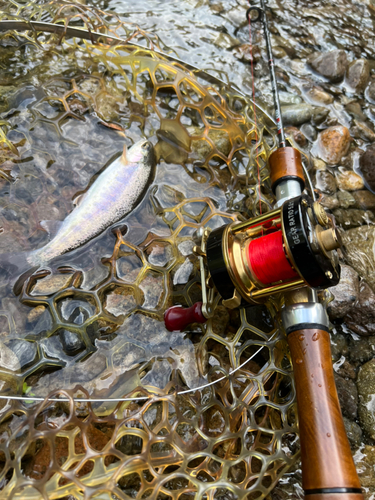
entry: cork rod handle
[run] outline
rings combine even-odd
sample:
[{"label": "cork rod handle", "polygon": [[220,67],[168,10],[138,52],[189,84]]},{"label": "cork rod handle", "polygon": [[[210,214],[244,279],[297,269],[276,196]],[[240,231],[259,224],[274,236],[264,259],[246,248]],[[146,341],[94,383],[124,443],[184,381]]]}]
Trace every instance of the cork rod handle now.
[{"label": "cork rod handle", "polygon": [[288,334],[288,340],[294,368],[299,420],[302,466],[302,480],[306,500],[363,500],[361,487],[353,460],[342,417],[335,384],[332,364],[329,332],[318,329],[301,329]]}]

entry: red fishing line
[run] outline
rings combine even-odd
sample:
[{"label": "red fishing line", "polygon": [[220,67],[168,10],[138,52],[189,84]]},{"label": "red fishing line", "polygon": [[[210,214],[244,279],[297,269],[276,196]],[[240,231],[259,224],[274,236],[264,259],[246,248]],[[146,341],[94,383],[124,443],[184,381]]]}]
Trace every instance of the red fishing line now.
[{"label": "red fishing line", "polygon": [[247,255],[248,261],[255,275],[260,282],[265,285],[282,280],[288,280],[299,277],[287,259],[284,251],[283,244],[282,231],[280,230],[275,232],[258,238],[251,241],[247,249]]}]

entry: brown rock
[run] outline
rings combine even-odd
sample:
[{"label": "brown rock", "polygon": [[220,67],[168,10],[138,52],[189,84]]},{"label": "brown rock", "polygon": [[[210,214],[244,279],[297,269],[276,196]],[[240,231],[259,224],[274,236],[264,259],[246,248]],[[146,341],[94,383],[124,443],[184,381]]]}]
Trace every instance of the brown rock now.
[{"label": "brown rock", "polygon": [[370,76],[370,70],[368,61],[364,59],[359,59],[352,62],[348,67],[346,71],[345,81],[348,86],[355,92],[359,92],[363,91],[368,83]]},{"label": "brown rock", "polygon": [[347,262],[355,269],[362,278],[364,278],[371,288],[375,291],[375,258],[374,254],[375,238],[375,227],[366,225],[343,232],[342,237],[346,250],[345,254]]},{"label": "brown rock", "polygon": [[346,323],[350,329],[359,335],[367,336],[375,334],[375,294],[365,282],[361,282],[359,289],[359,294],[357,299],[345,318]]},{"label": "brown rock", "polygon": [[375,102],[375,80],[372,80],[368,86],[365,92],[365,97],[366,95],[367,100],[374,104]]},{"label": "brown rock", "polygon": [[357,272],[349,266],[345,265],[341,265],[341,278],[339,284],[336,286],[331,288],[330,290],[334,297],[334,299],[328,306],[328,313],[331,319],[341,318],[345,316],[357,299],[359,294],[359,277]]},{"label": "brown rock", "polygon": [[325,195],[323,193],[323,196],[321,200],[321,203],[324,207],[330,209],[328,210],[332,210],[339,207],[340,205],[340,203],[336,194],[331,196]]},{"label": "brown rock", "polygon": [[316,86],[312,86],[312,87],[307,90],[306,90],[305,94],[306,96],[312,104],[323,105],[328,105],[332,103],[334,99],[333,100],[333,96],[324,91],[321,87]]},{"label": "brown rock", "polygon": [[364,182],[361,176],[350,170],[345,170],[344,168],[340,168],[338,172],[336,172],[336,180],[338,188],[343,190],[350,191],[357,191],[364,188]]},{"label": "brown rock", "polygon": [[302,147],[306,146],[307,142],[307,140],[304,134],[296,127],[292,126],[289,126],[285,128],[285,133],[288,135],[292,136],[295,142]]},{"label": "brown rock", "polygon": [[359,163],[361,172],[366,183],[371,190],[375,191],[375,145],[371,145],[366,151],[360,158],[360,162]]},{"label": "brown rock", "polygon": [[328,128],[320,133],[318,137],[317,144],[319,151],[319,156],[327,163],[333,165],[338,164],[341,160],[348,152],[351,140],[349,131],[345,126],[337,125]]},{"label": "brown rock", "polygon": [[354,196],[353,198],[353,194],[347,191],[340,191],[337,193],[337,197],[340,205],[340,208],[349,208],[355,206],[356,202]]},{"label": "brown rock", "polygon": [[316,182],[315,186],[324,193],[329,195],[334,194],[337,190],[336,180],[334,175],[330,172],[327,170],[318,170],[316,173]]},{"label": "brown rock", "polygon": [[332,82],[336,82],[340,81],[344,77],[347,65],[347,58],[346,54],[344,50],[334,50],[329,52],[323,53],[316,55],[315,54],[308,58],[308,62],[314,70]]},{"label": "brown rock", "polygon": [[356,204],[357,207],[366,210],[375,208],[375,194],[374,194],[367,190],[361,190],[353,193],[353,196],[355,200]]},{"label": "brown rock", "polygon": [[354,137],[365,140],[366,141],[374,141],[375,139],[375,132],[365,123],[361,121],[355,120],[354,119],[355,126],[351,128],[351,131]]},{"label": "brown rock", "polygon": [[255,62],[259,61],[260,57],[260,51],[258,47],[252,47],[249,43],[245,43],[234,48],[233,51],[233,55],[238,59],[241,61],[250,63],[251,61]]},{"label": "brown rock", "polygon": [[363,226],[371,222],[375,219],[373,212],[356,209],[344,209],[340,208],[338,209],[334,209],[333,213],[335,217],[337,225],[345,229],[358,228],[359,226]]},{"label": "brown rock", "polygon": [[357,417],[358,407],[358,392],[355,384],[352,380],[343,378],[335,373],[335,381],[339,400],[343,416],[345,416],[353,421]]}]

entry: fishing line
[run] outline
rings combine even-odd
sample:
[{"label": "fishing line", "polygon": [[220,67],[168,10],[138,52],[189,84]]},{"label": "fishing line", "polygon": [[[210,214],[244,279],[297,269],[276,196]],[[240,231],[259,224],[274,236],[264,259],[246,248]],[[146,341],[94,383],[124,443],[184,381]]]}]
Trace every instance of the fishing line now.
[{"label": "fishing line", "polygon": [[[29,396],[10,396],[0,395],[0,399],[5,400],[17,400],[29,402],[40,401],[65,402],[71,402],[69,401],[78,402],[120,402],[133,401],[148,400],[159,395],[151,396],[147,396],[128,398],[53,398],[39,397],[31,395]],[[195,388],[193,388],[178,392],[174,394],[169,394],[177,396],[183,395],[202,390],[206,388],[228,379],[232,375],[241,369],[258,354],[260,353],[265,346],[262,346],[245,361],[227,375],[225,375],[216,380]],[[266,342],[270,342],[275,336],[278,331],[277,329]],[[158,396],[162,398],[166,396]]]}]

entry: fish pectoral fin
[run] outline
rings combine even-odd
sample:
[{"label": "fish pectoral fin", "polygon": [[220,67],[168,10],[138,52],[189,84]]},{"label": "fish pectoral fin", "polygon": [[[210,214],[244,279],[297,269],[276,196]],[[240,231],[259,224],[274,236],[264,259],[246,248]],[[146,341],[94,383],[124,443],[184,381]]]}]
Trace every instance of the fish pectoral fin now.
[{"label": "fish pectoral fin", "polygon": [[40,222],[40,226],[47,232],[51,240],[55,235],[56,235],[60,228],[63,222],[58,220],[45,220]]},{"label": "fish pectoral fin", "polygon": [[122,156],[121,157],[121,161],[126,165],[128,163],[127,158],[127,146],[125,145],[124,144]]},{"label": "fish pectoral fin", "polygon": [[82,193],[74,198],[73,201],[74,206],[76,207],[80,206],[86,194],[87,193]]}]

